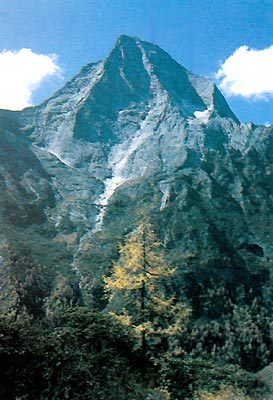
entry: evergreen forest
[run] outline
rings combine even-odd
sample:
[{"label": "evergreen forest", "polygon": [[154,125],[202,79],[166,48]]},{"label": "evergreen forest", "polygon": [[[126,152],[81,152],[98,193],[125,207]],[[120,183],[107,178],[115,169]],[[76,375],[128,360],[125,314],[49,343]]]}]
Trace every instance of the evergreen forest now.
[{"label": "evergreen forest", "polygon": [[[93,292],[93,306],[88,305],[83,289],[67,278],[60,281],[55,293],[51,293],[50,280],[41,266],[36,266],[28,256],[18,257],[13,252],[9,253],[9,267],[10,275],[6,280],[10,293],[9,308],[0,318],[0,398],[7,400],[62,400],[66,399],[105,400],[191,400],[249,400],[270,399],[270,381],[266,380],[263,370],[273,359],[271,307],[269,288],[267,282],[269,270],[254,277],[237,277],[237,286],[225,274],[225,265],[209,265],[199,271],[192,271],[182,265],[174,266],[168,264],[168,250],[159,239],[159,234],[151,220],[144,219],[123,237],[119,244],[116,258]],[[221,267],[223,274],[217,273]],[[19,271],[27,271],[23,276]]]}]

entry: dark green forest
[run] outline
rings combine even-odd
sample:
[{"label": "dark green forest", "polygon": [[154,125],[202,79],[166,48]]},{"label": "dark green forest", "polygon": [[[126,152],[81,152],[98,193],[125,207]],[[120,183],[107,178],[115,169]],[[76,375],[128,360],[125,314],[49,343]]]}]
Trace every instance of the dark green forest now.
[{"label": "dark green forest", "polygon": [[198,271],[188,267],[168,265],[167,250],[150,222],[144,221],[124,237],[117,250],[117,259],[113,261],[112,266],[93,291],[95,307],[86,306],[84,291],[76,277],[60,281],[57,289],[52,293],[50,274],[41,266],[34,265],[28,256],[18,256],[10,251],[10,276],[6,279],[10,289],[9,309],[0,319],[0,398],[5,400],[20,399],[46,400],[81,399],[108,400],[143,399],[151,400],[210,399],[270,399],[269,388],[258,373],[273,360],[271,294],[268,282],[270,271],[262,269],[255,275],[243,270],[235,262],[233,268],[218,259],[211,265],[202,265]]}]

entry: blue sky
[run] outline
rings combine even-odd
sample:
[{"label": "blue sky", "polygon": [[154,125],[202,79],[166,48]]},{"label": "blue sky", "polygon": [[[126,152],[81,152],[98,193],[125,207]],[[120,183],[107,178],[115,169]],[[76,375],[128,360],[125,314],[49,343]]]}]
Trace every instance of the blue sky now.
[{"label": "blue sky", "polygon": [[[83,65],[107,57],[119,35],[128,34],[158,44],[180,63],[196,74],[213,77],[222,67],[222,75],[218,82],[224,92],[231,107],[240,120],[258,123],[273,123],[273,82],[271,87],[266,73],[271,74],[271,70],[264,72],[264,65],[272,66],[272,81],[273,79],[273,48],[265,52],[261,52],[273,45],[273,0],[208,0],[50,0],[0,0],[0,53],[0,71],[8,55],[21,56],[20,65],[25,65],[20,72],[25,80],[29,79],[29,71],[34,74],[35,63],[38,59],[35,55],[47,55],[47,69],[33,82],[22,88],[22,93],[17,95],[28,96],[28,104],[36,104],[49,96],[80,70]],[[241,84],[240,80],[248,77],[249,81],[243,82],[242,94],[236,94],[235,84]],[[11,69],[9,63],[2,75],[12,70],[16,75],[16,69]],[[8,79],[1,79],[0,88],[6,84],[8,90]],[[251,82],[258,82],[260,87],[249,88]],[[31,53],[20,53],[21,49],[31,49]],[[262,76],[264,80],[259,84],[257,76]],[[239,53],[235,51],[246,45]],[[230,62],[225,64],[229,58]]]}]

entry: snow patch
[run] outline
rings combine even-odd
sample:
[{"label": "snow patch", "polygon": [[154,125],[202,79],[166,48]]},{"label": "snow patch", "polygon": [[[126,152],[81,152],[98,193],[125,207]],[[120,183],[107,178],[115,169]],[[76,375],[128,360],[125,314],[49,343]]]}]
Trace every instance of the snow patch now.
[{"label": "snow patch", "polygon": [[161,202],[160,211],[162,211],[166,206],[169,200],[170,194],[170,186],[168,186],[164,188],[160,187],[160,188],[163,193],[163,194]]},{"label": "snow patch", "polygon": [[99,230],[102,226],[105,214],[106,208],[110,199],[117,189],[119,187],[129,178],[126,172],[126,166],[134,152],[137,150],[150,135],[151,134],[148,130],[145,134],[140,128],[137,132],[135,137],[125,141],[113,147],[111,152],[109,156],[109,164],[112,170],[112,177],[105,180],[105,187],[104,192],[100,195],[98,200],[97,205],[100,209],[99,213],[97,217],[94,231]]},{"label": "snow patch", "polygon": [[124,59],[124,50],[122,46],[121,45],[120,51],[121,49],[121,55],[123,61]]},{"label": "snow patch", "polygon": [[73,167],[73,166],[69,161],[62,158],[56,151],[48,149],[48,152],[54,156],[62,163],[69,167]]},{"label": "snow patch", "polygon": [[194,114],[195,118],[199,120],[201,124],[202,123],[207,124],[209,120],[211,113],[208,109],[207,110],[201,111],[195,111]]},{"label": "snow patch", "polygon": [[214,106],[211,104],[208,108],[202,111],[196,111],[193,113],[195,118],[195,119],[190,118],[190,119],[189,123],[192,124],[198,123],[199,124],[208,124],[210,118],[214,110]]}]

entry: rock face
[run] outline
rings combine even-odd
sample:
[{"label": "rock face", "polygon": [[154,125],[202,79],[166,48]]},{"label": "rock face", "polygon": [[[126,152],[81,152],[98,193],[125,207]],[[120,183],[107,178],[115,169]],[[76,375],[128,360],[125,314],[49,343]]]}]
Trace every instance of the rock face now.
[{"label": "rock face", "polygon": [[0,154],[1,216],[0,258],[5,272],[9,252],[31,255],[32,261],[54,271],[50,291],[55,291],[61,274],[74,282],[79,280],[87,302],[92,302],[99,280],[117,254],[117,244],[142,218],[143,213],[150,216],[162,240],[166,244],[169,261],[181,270],[196,274],[204,267],[221,274],[234,285],[247,274],[255,278],[268,266],[273,255],[273,204],[272,199],[273,179],[273,128],[240,123],[215,85],[210,79],[197,76],[188,71],[157,46],[131,37],[121,36],[107,59],[87,66],[51,98],[40,105],[17,113],[4,111],[0,112]]}]

